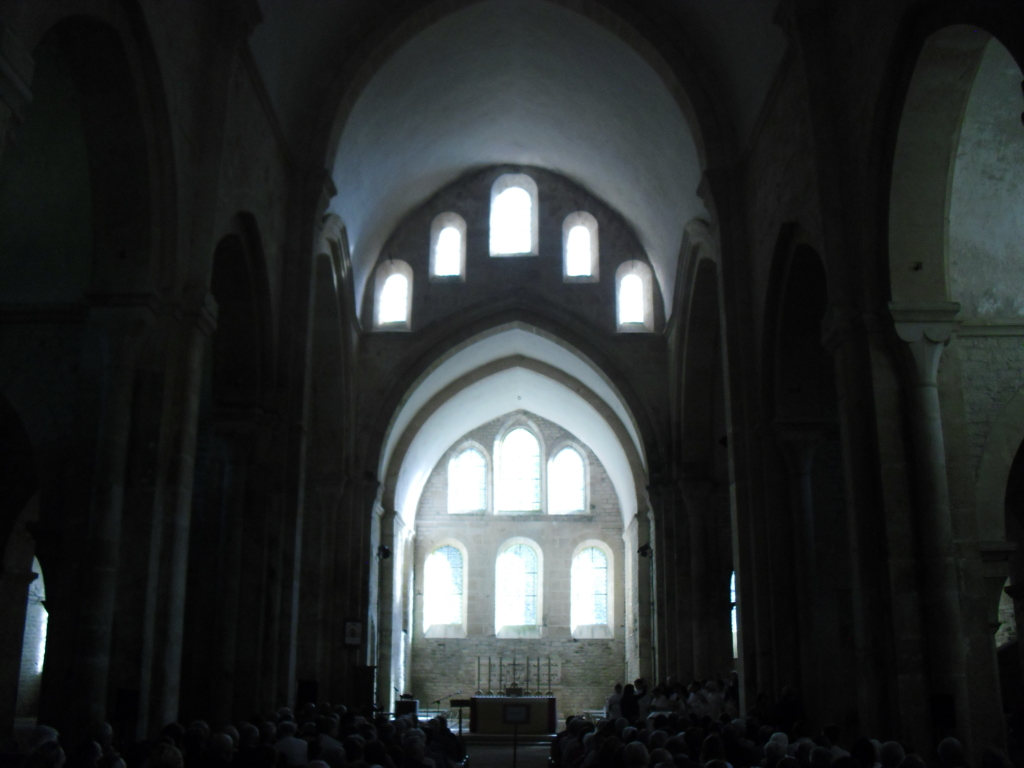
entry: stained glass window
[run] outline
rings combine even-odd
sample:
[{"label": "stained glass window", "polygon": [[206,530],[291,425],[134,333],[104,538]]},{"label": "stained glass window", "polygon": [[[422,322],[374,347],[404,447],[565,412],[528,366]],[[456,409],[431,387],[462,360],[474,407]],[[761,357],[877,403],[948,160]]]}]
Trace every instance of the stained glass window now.
[{"label": "stained glass window", "polygon": [[493,200],[490,219],[490,253],[495,255],[528,254],[532,252],[532,223],[533,207],[530,192],[520,187],[513,186],[506,189],[496,196]]},{"label": "stained glass window", "polygon": [[734,570],[731,575],[730,588],[731,618],[733,659],[738,658],[738,618],[737,603],[736,580],[736,574]]},{"label": "stained glass window", "polygon": [[382,324],[389,323],[406,322],[408,318],[408,297],[409,289],[408,280],[405,275],[394,273],[387,278],[381,290],[379,301],[378,322]]},{"label": "stained glass window", "polygon": [[502,552],[498,557],[496,571],[496,630],[506,626],[538,625],[538,555],[532,547],[522,543],[513,545]]},{"label": "stained glass window", "polygon": [[485,511],[487,507],[486,490],[486,459],[480,451],[474,448],[468,448],[451,459],[448,466],[448,513],[458,513]]},{"label": "stained glass window", "polygon": [[424,570],[424,630],[433,625],[462,624],[463,582],[463,557],[459,549],[449,544],[437,549],[427,557]]},{"label": "stained glass window", "polygon": [[548,482],[549,504],[548,511],[552,514],[561,514],[583,511],[586,504],[584,459],[577,450],[567,447],[558,452],[552,462]]},{"label": "stained glass window", "polygon": [[447,226],[439,233],[435,247],[435,259],[434,263],[435,275],[440,276],[457,276],[461,273],[462,259],[462,234],[456,226]]},{"label": "stained glass window", "polygon": [[589,547],[582,550],[573,561],[571,575],[572,598],[571,603],[571,623],[574,628],[583,625],[608,624],[608,564],[607,555],[598,547]]},{"label": "stained glass window", "polygon": [[620,281],[618,301],[619,323],[644,323],[644,293],[643,282],[640,276],[635,274],[625,274]]},{"label": "stained glass window", "polygon": [[571,228],[566,240],[566,275],[571,276],[589,276],[592,272],[592,240],[590,231],[585,225],[576,225]]},{"label": "stained glass window", "polygon": [[536,511],[540,509],[540,449],[538,440],[529,430],[519,427],[510,431],[501,442],[498,460],[498,479],[496,493],[496,509],[502,512],[513,512]]}]

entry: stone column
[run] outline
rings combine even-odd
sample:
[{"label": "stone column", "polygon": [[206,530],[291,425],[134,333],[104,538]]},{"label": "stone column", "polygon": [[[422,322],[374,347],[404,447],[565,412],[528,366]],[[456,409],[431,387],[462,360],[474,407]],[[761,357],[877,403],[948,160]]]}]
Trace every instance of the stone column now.
[{"label": "stone column", "polygon": [[653,585],[654,579],[654,558],[657,556],[650,543],[653,529],[652,516],[649,512],[639,511],[636,518],[637,524],[637,542],[635,583],[638,597],[637,634],[638,666],[640,676],[651,682],[656,670],[655,626]]},{"label": "stone column", "polygon": [[95,475],[81,569],[79,573],[78,620],[75,667],[76,691],[70,692],[73,702],[72,724],[77,728],[106,717],[107,688],[116,593],[126,466],[137,360],[146,332],[155,316],[145,297],[98,297],[91,312],[104,360],[100,418],[95,457]]},{"label": "stone column", "polygon": [[143,641],[139,728],[155,732],[166,723],[177,720],[179,702],[185,597],[200,393],[204,349],[215,326],[216,309],[209,294],[182,313],[166,371],[165,397],[160,440],[152,533],[150,546],[151,556]]},{"label": "stone column", "polygon": [[798,664],[803,702],[822,702],[822,690],[817,653],[820,639],[816,622],[816,595],[814,587],[816,583],[815,553],[816,549],[812,471],[815,450],[821,437],[823,424],[810,420],[778,420],[775,425],[777,439],[783,450],[789,478],[789,489],[794,535],[795,595],[791,596],[797,605],[797,619],[799,631]]},{"label": "stone column", "polygon": [[0,23],[0,162],[2,160],[8,141],[22,122],[32,99],[30,87],[33,76],[34,62],[29,52],[8,26]]},{"label": "stone column", "polygon": [[722,671],[713,668],[711,644],[712,630],[712,615],[709,606],[710,581],[709,576],[707,520],[709,516],[709,499],[715,483],[708,478],[697,476],[684,476],[679,483],[686,509],[686,517],[689,524],[689,551],[690,555],[689,580],[689,590],[691,597],[692,673],[684,676],[682,680],[707,678]]},{"label": "stone column", "polygon": [[[678,502],[678,491],[673,483],[661,483],[648,486],[648,495],[656,520],[654,550],[655,554],[656,624],[658,681],[671,677],[678,679],[692,679],[692,618],[687,580],[684,576],[686,560],[690,554],[689,537],[683,508]],[[653,686],[656,681],[647,681]]]},{"label": "stone column", "polygon": [[944,438],[937,378],[941,352],[950,339],[959,305],[945,303],[934,305],[908,306],[890,305],[897,335],[904,342],[909,361],[907,387],[911,434],[911,459],[916,500],[916,531],[920,578],[919,587],[927,631],[925,637],[933,731],[936,741],[956,729],[963,734],[969,719],[963,633],[956,560],[957,551],[953,536]]}]

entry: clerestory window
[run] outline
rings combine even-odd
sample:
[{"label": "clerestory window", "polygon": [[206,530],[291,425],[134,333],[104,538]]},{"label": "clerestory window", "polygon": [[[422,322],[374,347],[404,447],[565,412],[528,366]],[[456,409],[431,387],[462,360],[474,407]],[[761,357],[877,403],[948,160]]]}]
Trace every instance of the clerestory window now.
[{"label": "clerestory window", "polygon": [[412,270],[406,262],[388,259],[379,265],[376,272],[376,279],[374,325],[379,330],[408,330],[410,325],[412,293]]},{"label": "clerestory window", "polygon": [[464,624],[463,616],[464,596],[464,558],[460,549],[451,545],[445,545],[436,549],[427,557],[424,566],[423,611],[424,633],[443,626]]},{"label": "clerestory window", "polygon": [[538,237],[539,229],[537,203],[537,187],[533,179],[524,174],[506,174],[499,177],[492,187],[490,221],[490,256],[515,256],[536,255],[538,251]]},{"label": "clerestory window", "polygon": [[472,447],[463,450],[450,459],[447,472],[448,490],[448,513],[453,514],[468,513],[485,511],[487,507],[486,481],[487,477],[487,461],[481,450]]},{"label": "clerestory window", "polygon": [[568,215],[563,224],[563,281],[568,282],[597,282],[599,278],[598,271],[599,266],[598,247],[598,222],[590,213],[579,212]]},{"label": "clerestory window", "polygon": [[584,458],[579,451],[571,447],[566,447],[557,452],[551,463],[548,475],[548,514],[563,514],[581,512],[586,510],[586,467]]},{"label": "clerestory window", "polygon": [[616,306],[618,331],[623,332],[646,332],[653,331],[654,324],[653,301],[653,276],[650,268],[646,263],[636,260],[622,263],[617,271],[616,278],[617,297]]},{"label": "clerestory window", "polygon": [[466,248],[466,224],[463,218],[457,214],[449,212],[437,216],[432,223],[431,232],[430,273],[431,278],[448,279],[465,278]]},{"label": "clerestory window", "polygon": [[[596,625],[609,625],[609,565],[608,556],[600,547],[588,546],[581,550],[573,559],[571,571],[571,624],[574,634],[582,627],[590,627]],[[592,631],[588,636],[596,636]]]},{"label": "clerestory window", "polygon": [[497,453],[497,477],[495,499],[496,511],[505,513],[520,512],[536,512],[540,510],[541,488],[540,445],[536,436],[524,427],[516,427],[507,433],[500,442]]},{"label": "clerestory window", "polygon": [[509,636],[510,628],[535,627],[539,625],[540,609],[540,576],[538,551],[528,543],[516,542],[505,547],[499,555],[496,564],[495,627],[499,635]]}]

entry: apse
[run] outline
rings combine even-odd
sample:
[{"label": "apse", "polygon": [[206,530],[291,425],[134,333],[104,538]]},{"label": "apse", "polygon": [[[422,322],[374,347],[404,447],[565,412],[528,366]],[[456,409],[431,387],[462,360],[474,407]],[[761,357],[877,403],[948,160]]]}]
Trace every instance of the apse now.
[{"label": "apse", "polygon": [[708,215],[697,193],[701,172],[696,139],[675,97],[655,70],[631,47],[599,24],[573,11],[542,0],[495,0],[475,3],[434,23],[402,46],[375,72],[353,105],[341,134],[332,174],[339,191],[330,208],[345,221],[351,242],[356,299],[361,303],[368,276],[389,234],[406,215],[445,185],[465,173],[488,165],[511,164],[543,167],[570,177],[622,213],[652,260],[669,314],[677,259],[686,222]]}]

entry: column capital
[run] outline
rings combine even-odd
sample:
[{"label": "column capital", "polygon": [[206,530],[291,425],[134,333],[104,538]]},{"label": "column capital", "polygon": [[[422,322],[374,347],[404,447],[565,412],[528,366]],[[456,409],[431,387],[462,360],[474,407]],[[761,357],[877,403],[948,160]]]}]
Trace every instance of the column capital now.
[{"label": "column capital", "polygon": [[957,325],[956,316],[960,310],[960,305],[954,302],[916,303],[912,304],[892,302],[890,308],[897,336],[907,344],[913,358],[918,386],[936,386],[938,367],[942,349],[949,341]]}]

